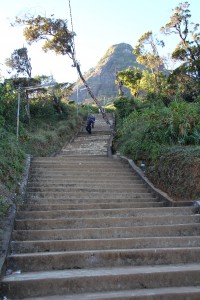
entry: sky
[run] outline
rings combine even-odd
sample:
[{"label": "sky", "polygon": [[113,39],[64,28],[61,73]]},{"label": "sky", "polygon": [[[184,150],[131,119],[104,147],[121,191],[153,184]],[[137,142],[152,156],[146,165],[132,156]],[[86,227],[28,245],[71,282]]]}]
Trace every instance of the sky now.
[{"label": "sky", "polygon": [[[70,0],[72,15],[73,30],[76,34],[75,41],[76,53],[76,57],[80,64],[82,73],[87,71],[96,65],[101,58],[112,45],[123,43],[128,43],[134,48],[142,34],[150,30],[158,37],[160,33],[160,28],[170,21],[170,17],[174,8],[182,1],[172,0]],[[41,43],[35,43],[29,46],[25,40],[22,27],[11,27],[10,24],[15,18],[15,16],[22,17],[27,13],[36,16],[39,14],[43,16],[50,17],[53,13],[55,18],[68,19],[68,29],[72,30],[69,5],[69,0],[10,0],[2,1],[0,13],[0,34],[1,38],[0,55],[0,69],[4,79],[9,77],[5,65],[5,59],[11,57],[12,52],[16,49],[27,47],[32,66],[32,76],[41,75],[53,76],[57,82],[73,82],[77,80],[78,76],[76,69],[72,67],[72,62],[68,56],[55,55],[54,53],[44,53],[41,48]],[[191,19],[195,24],[200,22],[200,0],[187,0],[190,3]],[[176,35],[166,37],[162,34],[161,38],[165,40],[166,47],[161,51],[165,54],[172,52],[177,43]]]}]

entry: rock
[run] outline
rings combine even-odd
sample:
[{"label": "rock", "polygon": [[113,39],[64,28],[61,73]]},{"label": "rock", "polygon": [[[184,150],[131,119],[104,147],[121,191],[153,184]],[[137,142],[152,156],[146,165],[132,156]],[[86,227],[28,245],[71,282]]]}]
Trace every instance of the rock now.
[{"label": "rock", "polygon": [[[117,71],[126,69],[130,67],[132,68],[135,66],[141,68],[141,66],[136,61],[136,57],[133,53],[133,49],[131,45],[124,43],[120,43],[110,47],[105,54],[100,60],[96,66],[84,74],[84,77],[92,91],[97,98],[102,101],[102,105],[104,105],[104,97],[106,100],[114,98],[118,95],[118,87],[115,83]],[[92,99],[88,95],[87,91],[82,83],[82,81],[78,81],[75,86],[72,94],[69,98],[72,100],[77,101],[77,85],[79,89],[78,98],[78,102],[81,102],[87,99]],[[127,88],[123,88],[124,94],[126,96],[130,96],[130,92]]]}]

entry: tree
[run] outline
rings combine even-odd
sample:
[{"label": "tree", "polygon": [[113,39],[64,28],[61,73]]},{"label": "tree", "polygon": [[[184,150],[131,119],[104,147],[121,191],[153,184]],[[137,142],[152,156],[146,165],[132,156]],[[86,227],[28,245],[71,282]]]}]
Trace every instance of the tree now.
[{"label": "tree", "polygon": [[[31,78],[32,65],[31,67],[31,60],[28,56],[27,48],[26,47],[22,47],[24,48],[17,49],[12,53],[11,58],[6,59],[6,65],[13,70],[17,72],[17,77],[19,77],[19,75],[27,75],[29,79],[27,84],[29,87],[29,83]],[[29,100],[28,93],[26,90],[26,95],[27,103],[26,108],[27,116],[30,120],[30,115]]]},{"label": "tree", "polygon": [[43,41],[44,43],[42,48],[45,52],[50,51],[54,51],[56,54],[67,55],[71,58],[73,62],[73,66],[76,68],[81,79],[88,91],[90,95],[99,108],[106,122],[111,125],[104,111],[85,80],[80,69],[80,65],[76,59],[75,51],[74,40],[75,33],[68,30],[67,20],[43,17],[39,15],[36,17],[30,17],[25,15],[24,19],[16,18],[15,24],[23,24],[26,26],[24,30],[24,35],[28,43],[30,44],[34,42]]},{"label": "tree", "polygon": [[[126,87],[126,88],[130,89],[132,95],[136,97],[138,96],[140,89],[140,81],[142,77],[142,74],[139,68],[134,67],[134,69],[129,68],[123,71],[118,71],[116,83],[117,85],[119,81],[120,82],[122,86]],[[122,96],[121,94],[120,96]]]},{"label": "tree", "polygon": [[24,75],[27,75],[30,79],[31,77],[31,70],[32,72],[31,60],[28,56],[27,48],[23,47],[24,48],[17,49],[13,51],[10,58],[7,58],[5,64],[12,70],[17,72],[17,78],[20,74]]},{"label": "tree", "polygon": [[144,33],[139,39],[137,44],[133,52],[134,54],[138,55],[137,59],[137,63],[138,62],[146,67],[151,72],[154,83],[153,82],[154,89],[156,93],[159,93],[160,91],[161,86],[159,73],[163,70],[164,66],[164,62],[162,58],[160,56],[158,50],[158,46],[164,47],[164,43],[161,39],[160,41],[154,37],[152,31],[147,31],[149,32]]},{"label": "tree", "polygon": [[[199,24],[190,23],[189,20],[191,16],[189,8],[190,4],[188,2],[184,2],[179,4],[173,11],[173,13],[170,18],[170,22],[161,28],[161,32],[165,34],[174,34],[179,35],[180,41],[175,49],[172,54],[172,58],[182,63],[182,65],[176,69],[173,75],[176,75],[183,78],[188,77],[187,82],[188,82],[187,87],[188,88],[194,85],[194,82],[196,82],[196,94],[198,94],[200,89],[200,84],[199,86],[200,78],[200,39]],[[183,86],[183,88],[185,84],[185,80]]]}]

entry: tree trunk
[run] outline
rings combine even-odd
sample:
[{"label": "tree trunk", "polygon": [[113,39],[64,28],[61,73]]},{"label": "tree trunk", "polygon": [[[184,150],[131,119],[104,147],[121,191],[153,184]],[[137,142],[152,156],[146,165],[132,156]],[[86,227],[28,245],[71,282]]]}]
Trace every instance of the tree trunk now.
[{"label": "tree trunk", "polygon": [[79,64],[77,63],[74,57],[73,58],[74,66],[76,67],[79,75],[89,94],[94,101],[98,107],[103,117],[103,118],[110,127],[111,127],[111,124],[106,114],[96,98],[91,90],[83,76],[81,71],[80,68]]}]

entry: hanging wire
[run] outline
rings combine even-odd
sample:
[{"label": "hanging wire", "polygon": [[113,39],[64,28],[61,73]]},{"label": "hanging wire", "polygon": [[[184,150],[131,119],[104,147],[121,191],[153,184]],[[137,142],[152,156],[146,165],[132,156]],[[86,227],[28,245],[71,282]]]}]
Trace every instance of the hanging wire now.
[{"label": "hanging wire", "polygon": [[72,13],[70,0],[69,1],[69,8],[70,14],[71,24],[72,32],[73,30],[73,26],[72,17]]},{"label": "hanging wire", "polygon": [[69,6],[70,17],[71,25],[71,30],[73,34],[72,40],[73,44],[72,42],[73,50],[73,55],[75,59],[76,62],[76,53],[75,48],[74,33],[73,22],[72,17],[72,13],[71,4],[70,0],[68,0]]},{"label": "hanging wire", "polygon": [[[70,0],[68,0],[69,5],[70,17],[71,23],[71,27],[73,35],[72,40],[73,43],[72,44],[73,49],[72,58],[74,62],[74,65],[72,66],[76,67],[78,75],[78,81],[81,78],[89,93],[92,98],[100,109],[101,112],[103,117],[106,122],[106,123],[110,125],[110,127],[112,126],[105,112],[102,108],[98,101],[93,94],[83,76],[81,76],[81,71],[79,74],[78,70],[78,68],[80,72],[80,66],[76,59],[76,53],[75,48],[74,35],[73,26],[72,13]],[[78,99],[78,95],[79,83],[77,80],[77,97]],[[77,104],[78,106],[78,103]]]},{"label": "hanging wire", "polygon": [[[80,77],[77,69],[78,80],[77,81],[77,115],[78,113],[79,97],[79,83]],[[71,25],[71,29],[73,33],[74,33],[73,23],[72,14],[71,4],[70,0],[68,0],[69,6],[70,17]],[[72,41],[73,43],[73,54],[76,65],[77,64],[76,57],[75,43],[74,38],[74,34],[73,35]],[[75,65],[74,66],[75,68]]]}]

